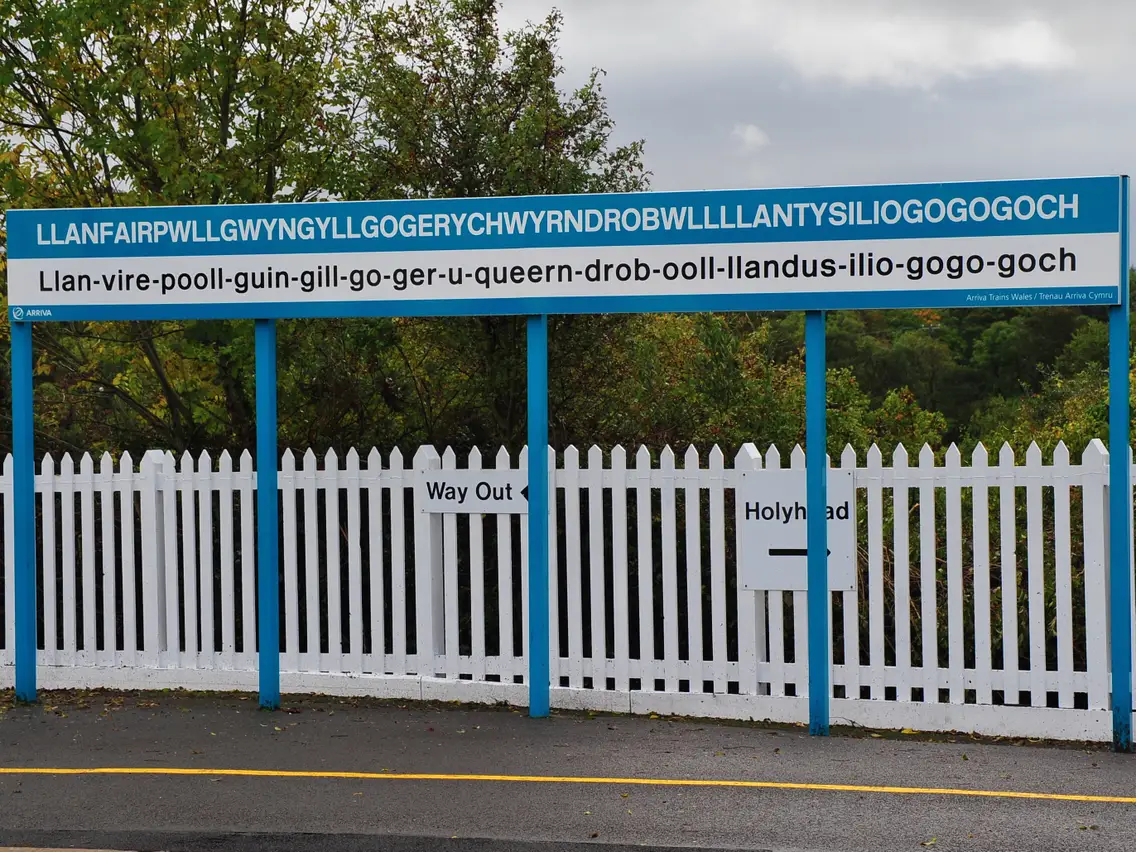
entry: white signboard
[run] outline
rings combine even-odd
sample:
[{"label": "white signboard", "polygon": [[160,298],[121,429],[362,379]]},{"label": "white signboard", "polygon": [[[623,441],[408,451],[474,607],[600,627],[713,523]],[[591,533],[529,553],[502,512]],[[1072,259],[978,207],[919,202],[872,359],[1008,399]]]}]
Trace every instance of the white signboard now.
[{"label": "white signboard", "polygon": [[[739,582],[742,588],[753,590],[807,591],[807,498],[806,471],[802,469],[774,469],[745,472],[738,498],[743,503],[739,508],[741,531],[741,551],[739,557]],[[855,555],[856,535],[855,493],[852,470],[829,470],[827,487],[828,549],[829,585],[832,590],[841,591],[854,590],[856,585]]]},{"label": "white signboard", "polygon": [[9,312],[14,321],[532,314],[643,311],[773,310],[1119,304],[1121,179],[1101,178],[597,195],[127,208],[12,210],[6,214]]},{"label": "white signboard", "polygon": [[527,470],[509,469],[491,470],[428,470],[423,473],[423,486],[420,492],[419,510],[426,513],[489,514],[528,514],[528,487]]}]

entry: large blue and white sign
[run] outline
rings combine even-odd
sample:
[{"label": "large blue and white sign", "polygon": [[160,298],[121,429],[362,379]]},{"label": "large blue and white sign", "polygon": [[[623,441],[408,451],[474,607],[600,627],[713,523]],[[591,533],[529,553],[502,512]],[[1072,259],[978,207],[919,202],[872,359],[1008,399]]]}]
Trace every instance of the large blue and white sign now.
[{"label": "large blue and white sign", "polygon": [[1051,304],[1117,304],[1119,296],[1121,180],[1097,178],[912,185],[238,206],[10,211],[8,223],[10,317],[37,320],[384,315],[523,314],[637,311],[1032,306]]}]

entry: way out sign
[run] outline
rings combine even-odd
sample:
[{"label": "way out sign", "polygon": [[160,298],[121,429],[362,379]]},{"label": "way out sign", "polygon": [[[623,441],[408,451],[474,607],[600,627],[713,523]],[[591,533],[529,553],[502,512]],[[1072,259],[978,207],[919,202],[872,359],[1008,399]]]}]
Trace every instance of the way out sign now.
[{"label": "way out sign", "polygon": [[427,513],[478,514],[528,514],[528,471],[518,469],[484,470],[454,469],[425,471],[423,477],[419,507],[420,511]]},{"label": "way out sign", "polygon": [[[745,471],[738,497],[738,516],[742,534],[739,564],[739,582],[743,588],[751,590],[807,591],[807,499],[806,472],[803,468]],[[828,474],[827,495],[829,586],[834,591],[854,590],[856,583],[855,557],[856,537],[855,493],[852,470],[830,470]]]}]

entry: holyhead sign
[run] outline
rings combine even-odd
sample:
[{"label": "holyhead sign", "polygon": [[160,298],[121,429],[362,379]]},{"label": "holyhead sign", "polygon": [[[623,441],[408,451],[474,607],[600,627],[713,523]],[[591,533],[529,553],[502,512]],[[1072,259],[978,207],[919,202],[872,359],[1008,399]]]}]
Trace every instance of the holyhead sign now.
[{"label": "holyhead sign", "polygon": [[[37,594],[31,325],[39,321],[254,319],[256,340],[258,566],[279,566],[275,319],[329,316],[527,315],[528,446],[548,447],[548,315],[570,313],[805,310],[806,469],[752,472],[738,490],[741,529],[740,588],[806,590],[810,732],[828,733],[831,686],[830,589],[855,586],[855,486],[848,471],[828,473],[826,457],[825,312],[838,309],[1107,306],[1110,331],[1110,440],[1114,459],[1128,452],[1128,179],[1118,176],[1011,181],[591,195],[178,207],[8,210],[8,310],[11,323],[14,492],[15,686],[19,699],[35,699]],[[523,470],[433,471],[417,505],[425,523],[442,523],[438,514],[528,512],[529,714],[547,716],[550,707],[549,516],[557,501],[544,463]],[[1119,748],[1130,747],[1132,725],[1129,500],[1129,466],[1110,467],[1109,533],[1114,737]],[[280,706],[279,572],[258,569],[258,648],[261,705]],[[431,658],[434,637],[419,636],[419,653]]]},{"label": "holyhead sign", "polygon": [[850,187],[261,205],[11,211],[8,218],[11,318],[29,320],[568,313],[575,312],[923,307],[1118,303],[1120,179],[1079,179]]}]

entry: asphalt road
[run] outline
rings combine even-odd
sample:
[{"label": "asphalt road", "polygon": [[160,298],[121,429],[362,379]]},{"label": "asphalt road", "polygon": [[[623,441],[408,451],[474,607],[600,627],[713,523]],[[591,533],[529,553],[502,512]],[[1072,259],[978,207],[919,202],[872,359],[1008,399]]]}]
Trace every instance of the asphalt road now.
[{"label": "asphalt road", "polygon": [[[563,715],[536,721],[509,709],[402,706],[337,699],[285,700],[290,712],[264,713],[250,700],[170,694],[129,698],[90,694],[66,703],[48,696],[44,706],[11,708],[0,719],[0,846],[82,846],[86,848],[216,850],[426,850],[533,852],[592,844],[635,846],[886,852],[890,850],[1129,850],[1136,835],[1136,803],[1071,801],[817,788],[825,784],[1130,797],[1136,795],[1136,757],[1090,748],[1064,748],[859,736],[809,737],[801,731],[657,719]],[[625,780],[573,783],[472,779],[485,774],[660,780],[740,780],[806,786],[802,788],[640,785]],[[1,774],[33,768],[126,767],[151,772],[190,767],[196,775]],[[253,777],[215,774],[216,769],[375,773],[371,778]],[[460,777],[428,780],[399,777],[419,773]]]}]

